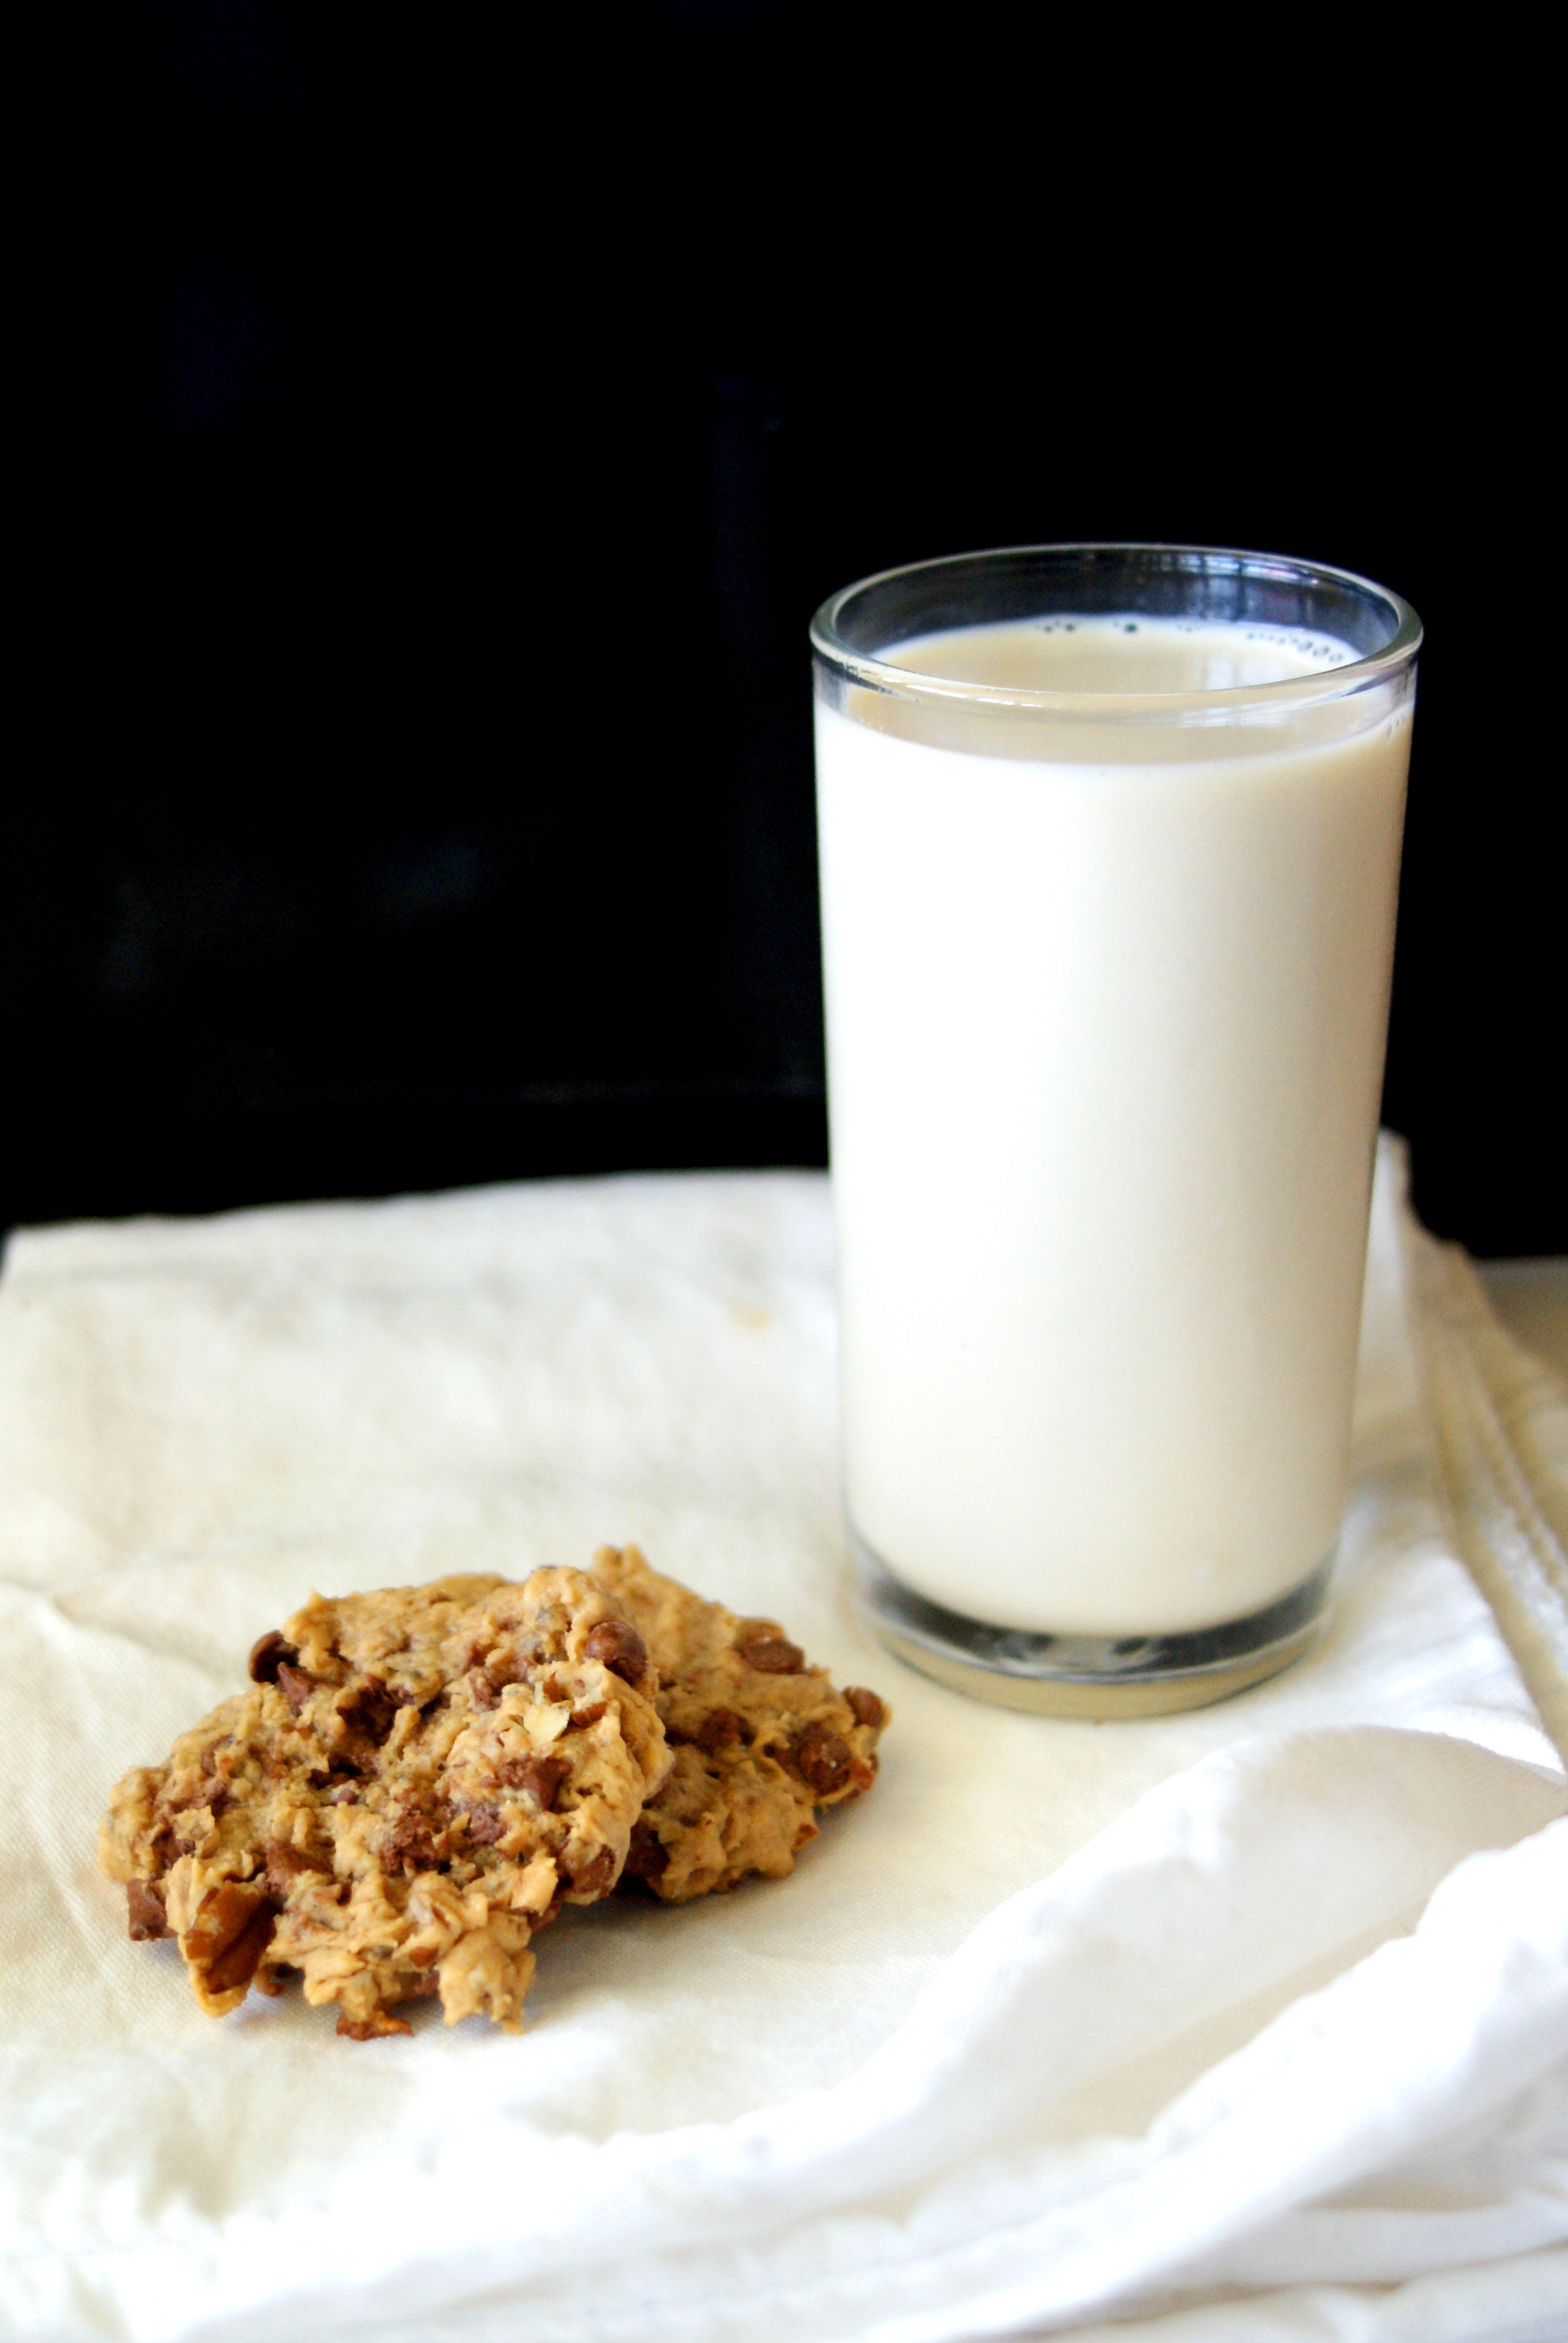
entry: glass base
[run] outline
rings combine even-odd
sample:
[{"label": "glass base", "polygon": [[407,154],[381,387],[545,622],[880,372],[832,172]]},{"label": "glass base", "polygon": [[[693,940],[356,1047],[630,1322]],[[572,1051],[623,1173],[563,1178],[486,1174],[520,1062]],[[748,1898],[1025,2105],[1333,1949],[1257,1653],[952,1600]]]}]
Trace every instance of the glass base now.
[{"label": "glass base", "polygon": [[1093,1719],[1148,1716],[1209,1705],[1261,1682],[1292,1664],[1311,1642],[1325,1608],[1333,1550],[1304,1582],[1281,1600],[1241,1620],[1205,1629],[1152,1636],[1102,1637],[1037,1634],[976,1622],[930,1602],[903,1586],[850,1527],[859,1605],[878,1638],[906,1663],[955,1689],[1008,1707],[1056,1716]]}]

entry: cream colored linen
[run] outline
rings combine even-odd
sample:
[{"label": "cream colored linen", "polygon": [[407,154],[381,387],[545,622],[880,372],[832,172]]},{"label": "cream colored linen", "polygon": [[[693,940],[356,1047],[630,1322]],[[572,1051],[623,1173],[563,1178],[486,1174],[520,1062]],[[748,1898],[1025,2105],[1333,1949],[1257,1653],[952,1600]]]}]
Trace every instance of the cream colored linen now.
[{"label": "cream colored linen", "polygon": [[[1313,1655],[1272,1684],[1196,1716],[1095,1727],[992,1712],[907,1674],[864,1639],[848,1603],[835,1473],[830,1222],[825,1182],[797,1174],[636,1179],[44,1232],[15,1240],[0,1287],[0,2313],[20,2335],[442,2343],[465,2338],[921,2343],[1016,2330],[1198,2335],[1231,2338],[1547,2336],[1568,2326],[1568,1797],[1541,1714],[1460,1553],[1475,1554],[1474,1483],[1490,1549],[1552,1517],[1550,1439],[1516,1445],[1518,1358],[1486,1315],[1441,1321],[1391,1151],[1379,1166],[1351,1505],[1332,1620]],[[792,1879],[673,1910],[625,1900],[563,1918],[543,1941],[530,2029],[516,2041],[423,2012],[412,2040],[348,2044],[296,1997],[203,2019],[168,1946],[133,1946],[91,1848],[107,1785],[239,1682],[247,1644],[309,1593],[568,1561],[628,1538],[703,1591],[782,1620],[842,1680],[877,1684],[898,1710],[877,1792],[829,1821]],[[1520,1645],[1542,1704],[1554,1701],[1551,1634]],[[1517,1472],[1473,1483],[1464,1427]],[[1450,1335],[1484,1380],[1491,1416],[1444,1352]]]}]

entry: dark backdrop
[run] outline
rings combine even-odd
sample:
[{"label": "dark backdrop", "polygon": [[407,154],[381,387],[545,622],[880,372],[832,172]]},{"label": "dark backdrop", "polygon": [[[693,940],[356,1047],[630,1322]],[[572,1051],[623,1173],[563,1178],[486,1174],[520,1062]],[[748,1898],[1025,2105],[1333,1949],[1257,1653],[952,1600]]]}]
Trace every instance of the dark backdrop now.
[{"label": "dark backdrop", "polygon": [[1568,1197],[1545,1137],[1562,999],[1560,782],[1513,628],[1547,579],[1536,534],[1546,424],[1523,311],[1497,269],[1511,203],[1441,110],[1391,108],[1385,77],[1302,65],[1312,136],[1245,96],[1238,114],[1179,45],[1107,25],[1099,54],[1120,96],[1052,45],[980,15],[931,45],[847,10],[719,4],[586,11],[562,34],[541,14],[173,1],[123,12],[89,65],[48,308],[62,365],[40,357],[28,474],[42,515],[18,628],[33,742],[7,787],[1,1014],[13,1108],[0,1214],[30,1220],[394,1190],[571,1170],[825,1160],[805,625],[828,590],[871,568],[988,543],[1119,535],[1245,545],[1330,559],[1395,585],[1427,621],[1384,1113],[1412,1139],[1423,1214],[1483,1253],[1568,1251]]}]

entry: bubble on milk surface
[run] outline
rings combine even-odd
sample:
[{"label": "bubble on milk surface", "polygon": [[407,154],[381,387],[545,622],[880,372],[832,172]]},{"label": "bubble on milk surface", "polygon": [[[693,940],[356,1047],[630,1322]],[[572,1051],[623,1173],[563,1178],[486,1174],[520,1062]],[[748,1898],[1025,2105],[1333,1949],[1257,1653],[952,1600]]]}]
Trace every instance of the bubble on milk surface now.
[{"label": "bubble on milk surface", "polygon": [[[1201,617],[1179,616],[1160,619],[1156,625],[1168,632],[1191,637],[1231,637],[1238,645],[1284,651],[1317,669],[1331,669],[1354,663],[1362,654],[1342,640],[1302,628]],[[1133,635],[1139,633],[1147,620],[1121,612],[1071,617],[1055,614],[1029,621],[1034,632],[1047,636],[1076,632],[1081,625],[1092,633]]]},{"label": "bubble on milk surface", "polygon": [[1332,637],[1318,635],[1307,629],[1287,627],[1271,627],[1254,625],[1246,628],[1243,638],[1248,642],[1291,650],[1298,657],[1308,659],[1323,667],[1335,668],[1355,662],[1360,655],[1353,647]]},{"label": "bubble on milk surface", "polygon": [[983,621],[907,639],[883,655],[909,670],[978,686],[1041,689],[1071,695],[1208,695],[1261,689],[1332,674],[1358,660],[1357,649],[1319,628],[1187,612],[1169,615],[1123,607],[1120,610],[1038,613],[1028,618]]}]

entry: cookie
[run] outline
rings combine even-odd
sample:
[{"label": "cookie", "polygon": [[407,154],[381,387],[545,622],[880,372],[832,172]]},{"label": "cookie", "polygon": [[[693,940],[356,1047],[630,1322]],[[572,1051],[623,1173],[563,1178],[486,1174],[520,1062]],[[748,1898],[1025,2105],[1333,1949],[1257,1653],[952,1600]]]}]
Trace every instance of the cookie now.
[{"label": "cookie", "polygon": [[134,1769],[116,1786],[100,1841],[105,1867],[126,1886],[131,1936],[175,1936],[202,2008],[217,2016],[243,2002],[250,1985],[276,1993],[280,1969],[300,1969],[307,2001],[338,2006],[337,2031],[359,2038],[409,2030],[396,2006],[438,1992],[447,2022],[479,2013],[515,2031],[535,1964],[529,1939],[565,1903],[594,1903],[616,1886],[644,1800],[661,1787],[672,1763],[654,1700],[656,1679],[641,1638],[601,1588],[578,1571],[551,1568],[514,1584],[487,1575],[310,1602],[252,1651],[252,1685],[178,1739],[166,1765]]},{"label": "cookie", "polygon": [[777,1622],[738,1615],[654,1572],[636,1546],[600,1549],[590,1566],[592,1576],[638,1629],[658,1675],[657,1704],[674,1757],[668,1778],[651,1795],[633,1837],[626,1872],[666,1901],[681,1902],[731,1886],[750,1873],[776,1878],[790,1873],[797,1852],[819,1834],[814,1810],[849,1799],[870,1788],[877,1773],[876,1745],[890,1713],[877,1694],[862,1688],[835,1691],[825,1668],[810,1666]]}]

